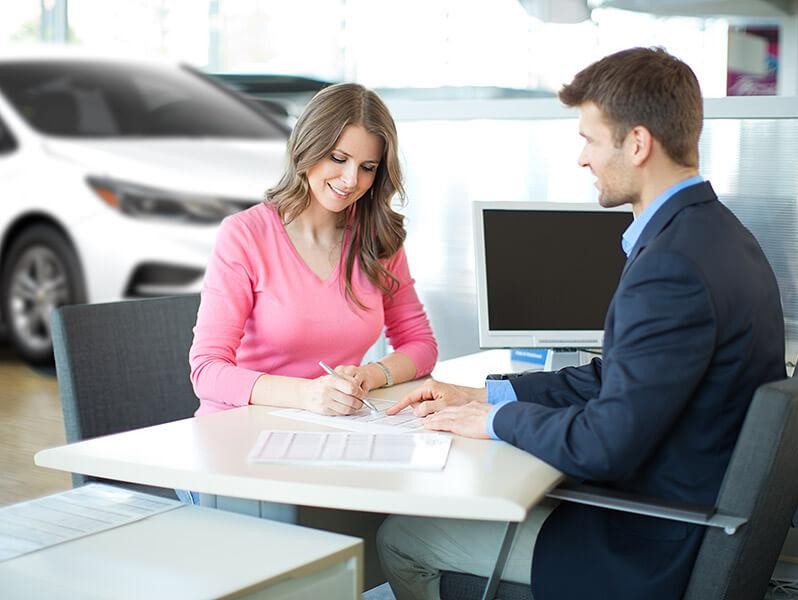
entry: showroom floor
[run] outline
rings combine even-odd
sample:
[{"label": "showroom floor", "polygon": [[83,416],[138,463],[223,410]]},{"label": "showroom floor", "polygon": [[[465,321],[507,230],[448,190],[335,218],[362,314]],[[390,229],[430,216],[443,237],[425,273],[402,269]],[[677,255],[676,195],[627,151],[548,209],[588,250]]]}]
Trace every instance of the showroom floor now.
[{"label": "showroom floor", "polygon": [[71,488],[70,477],[68,473],[38,467],[33,464],[33,455],[43,448],[65,444],[65,437],[56,379],[52,369],[35,370],[18,360],[5,343],[0,348],[0,474],[0,506]]}]

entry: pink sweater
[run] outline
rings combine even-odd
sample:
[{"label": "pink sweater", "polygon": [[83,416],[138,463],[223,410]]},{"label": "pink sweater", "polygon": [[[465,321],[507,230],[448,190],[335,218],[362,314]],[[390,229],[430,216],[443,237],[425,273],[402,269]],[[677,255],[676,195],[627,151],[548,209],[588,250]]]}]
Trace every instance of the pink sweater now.
[{"label": "pink sweater", "polygon": [[353,289],[361,302],[371,310],[364,311],[346,299],[342,288],[343,268],[338,266],[326,281],[321,281],[301,258],[291,242],[275,209],[262,203],[223,220],[206,272],[190,355],[191,379],[200,403],[197,416],[248,404],[255,381],[263,373],[295,377],[314,378],[324,374],[317,361],[322,360],[331,365],[360,364],[365,352],[377,339],[385,326],[388,339],[394,349],[410,357],[416,365],[416,377],[424,376],[432,370],[437,357],[437,346],[425,313],[415,291],[404,250],[400,250],[383,264],[401,281],[391,300],[374,287],[356,264],[353,270]]}]

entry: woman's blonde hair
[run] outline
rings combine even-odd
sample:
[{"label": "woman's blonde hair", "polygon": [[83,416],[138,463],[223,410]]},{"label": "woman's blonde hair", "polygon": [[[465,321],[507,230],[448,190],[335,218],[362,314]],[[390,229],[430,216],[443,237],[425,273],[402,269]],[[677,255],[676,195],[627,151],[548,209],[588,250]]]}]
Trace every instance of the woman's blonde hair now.
[{"label": "woman's blonde hair", "polygon": [[310,168],[330,155],[345,127],[349,125],[358,125],[383,140],[383,151],[371,188],[341,215],[341,225],[347,228],[348,247],[342,249],[342,256],[345,266],[345,295],[361,308],[366,308],[352,290],[352,273],[356,259],[370,281],[384,293],[390,295],[398,286],[399,280],[380,263],[380,259],[390,258],[401,248],[406,236],[402,216],[392,209],[391,202],[396,193],[404,201],[404,192],[397,148],[397,136],[395,124],[386,106],[376,93],[358,84],[342,83],[327,87],[316,94],[303,111],[292,131],[287,144],[287,164],[278,184],[266,191],[266,202],[274,205],[285,223],[291,222],[310,205],[310,191],[307,174]]}]

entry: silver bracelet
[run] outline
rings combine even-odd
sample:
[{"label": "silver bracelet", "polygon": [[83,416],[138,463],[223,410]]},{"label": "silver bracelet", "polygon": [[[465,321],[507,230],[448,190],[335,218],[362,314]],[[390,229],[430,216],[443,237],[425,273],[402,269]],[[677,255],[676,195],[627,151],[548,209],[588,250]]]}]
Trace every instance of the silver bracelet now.
[{"label": "silver bracelet", "polygon": [[373,361],[371,364],[377,365],[382,371],[385,377],[386,381],[385,385],[380,387],[388,387],[393,385],[393,378],[390,372],[386,366],[382,362],[378,361]]}]

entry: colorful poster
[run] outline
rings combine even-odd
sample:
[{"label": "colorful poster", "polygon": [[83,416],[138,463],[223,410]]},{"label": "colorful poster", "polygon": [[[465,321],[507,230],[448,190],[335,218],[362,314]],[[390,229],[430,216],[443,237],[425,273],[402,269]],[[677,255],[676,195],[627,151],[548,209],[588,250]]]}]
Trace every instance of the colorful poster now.
[{"label": "colorful poster", "polygon": [[729,27],[727,82],[727,96],[777,95],[779,45],[779,30],[777,26],[748,26],[746,27]]}]

